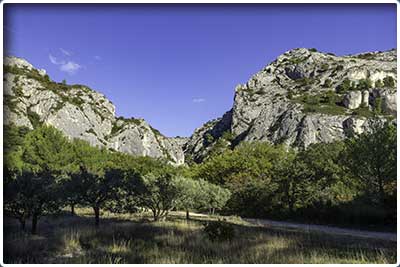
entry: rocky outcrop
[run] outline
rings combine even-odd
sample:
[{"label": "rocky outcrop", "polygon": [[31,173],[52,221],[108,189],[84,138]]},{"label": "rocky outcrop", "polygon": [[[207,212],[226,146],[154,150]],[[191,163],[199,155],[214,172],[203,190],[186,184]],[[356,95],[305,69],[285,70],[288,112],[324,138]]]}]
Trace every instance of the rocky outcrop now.
[{"label": "rocky outcrop", "polygon": [[[330,142],[343,139],[366,130],[375,117],[374,113],[378,115],[379,120],[391,119],[389,115],[396,115],[396,51],[376,52],[339,57],[332,54],[321,53],[313,49],[300,48],[288,51],[250,78],[248,82],[237,86],[235,90],[234,103],[233,107],[222,131],[231,133],[231,148],[243,141],[266,141],[276,144],[281,143],[300,148],[305,148],[314,143],[323,142]],[[218,143],[218,138],[210,138],[209,133],[213,133],[211,137],[222,136],[222,132],[217,133],[216,126],[220,120],[206,123],[203,127],[198,128],[189,140],[185,149],[185,153],[196,161],[201,161],[212,147]],[[383,80],[388,77],[393,78],[394,83],[392,87],[383,84]],[[378,113],[377,98],[381,99],[383,113]]]},{"label": "rocky outcrop", "polygon": [[349,109],[357,109],[362,104],[363,100],[362,92],[360,91],[352,91],[350,92],[349,92],[344,96],[343,103],[344,106]]},{"label": "rocky outcrop", "polygon": [[4,81],[4,124],[14,124],[18,126],[25,126],[32,129],[42,122],[57,128],[70,138],[77,138],[88,141],[92,146],[106,147],[118,151],[135,155],[159,158],[164,158],[177,165],[184,163],[184,156],[181,144],[172,138],[168,138],[164,136],[142,119],[135,119],[115,118],[115,106],[102,94],[82,85],[68,85],[52,82],[44,71],[35,69],[30,63],[22,59],[14,57],[6,57],[4,61],[5,66]]},{"label": "rocky outcrop", "polygon": [[167,159],[174,164],[182,164],[186,162],[200,162],[211,155],[236,146],[241,142],[264,141],[276,144],[283,144],[302,149],[314,143],[341,140],[368,130],[374,121],[392,120],[396,113],[396,89],[397,79],[396,50],[366,53],[341,57],[311,49],[300,48],[287,51],[250,78],[246,83],[235,86],[233,107],[220,118],[208,122],[195,130],[189,138],[169,138],[164,136],[142,119],[115,118],[115,106],[103,95],[82,85],[65,85],[51,81],[44,70],[38,70],[23,59],[12,57],[5,58],[4,94],[4,122],[32,128],[39,123],[46,123],[55,126],[70,137],[86,140],[93,145],[106,147],[110,149],[132,154]]}]

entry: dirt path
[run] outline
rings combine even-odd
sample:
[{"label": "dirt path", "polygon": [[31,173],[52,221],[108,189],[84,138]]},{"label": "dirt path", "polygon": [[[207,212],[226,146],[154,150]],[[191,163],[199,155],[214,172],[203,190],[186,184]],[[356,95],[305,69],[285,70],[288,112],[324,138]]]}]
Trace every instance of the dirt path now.
[{"label": "dirt path", "polygon": [[255,225],[274,228],[295,229],[306,231],[310,231],[326,233],[338,235],[346,235],[356,237],[369,238],[385,240],[392,241],[396,241],[397,233],[381,232],[365,231],[350,229],[329,226],[317,225],[304,224],[287,222],[277,221],[262,219],[252,219],[242,218],[242,220]]}]

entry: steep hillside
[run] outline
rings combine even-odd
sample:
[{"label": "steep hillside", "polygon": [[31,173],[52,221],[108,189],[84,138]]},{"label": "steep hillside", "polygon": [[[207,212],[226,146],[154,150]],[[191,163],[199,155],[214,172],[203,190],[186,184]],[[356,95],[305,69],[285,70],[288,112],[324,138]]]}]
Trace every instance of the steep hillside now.
[{"label": "steep hillside", "polygon": [[91,144],[135,155],[147,156],[166,159],[175,164],[184,164],[184,155],[180,143],[172,138],[167,138],[142,119],[115,118],[115,106],[103,95],[83,85],[68,85],[51,81],[45,71],[36,69],[29,63],[22,59],[14,57],[5,57],[4,62],[4,123],[33,128],[42,123],[54,126],[70,137],[86,140]]},{"label": "steep hillside", "polygon": [[342,57],[318,52],[314,49],[299,48],[286,52],[253,76],[247,83],[236,87],[233,108],[221,118],[208,122],[196,130],[184,147],[187,158],[199,162],[210,154],[228,147],[232,148],[240,142],[257,140],[266,141],[276,144],[282,143],[296,147],[305,148],[313,143],[322,142],[330,142],[351,136],[355,133],[360,133],[368,129],[373,117],[377,117],[381,120],[392,119],[396,116],[396,87],[397,81],[396,50],[360,54]]},{"label": "steep hillside", "polygon": [[373,119],[386,120],[395,118],[397,109],[396,104],[396,87],[397,83],[396,50],[368,53],[339,57],[332,54],[321,53],[314,49],[299,48],[288,51],[250,78],[249,82],[236,86],[233,107],[220,118],[208,122],[195,130],[190,138],[167,138],[142,119],[115,117],[115,107],[105,96],[83,85],[68,85],[51,81],[45,71],[36,69],[27,61],[14,57],[6,57],[4,63],[4,118],[6,124],[12,123],[33,128],[41,123],[46,123],[54,126],[62,131],[68,136],[86,140],[92,144],[131,154],[165,158],[176,165],[186,162],[199,162],[211,155],[235,146],[241,142],[259,140],[301,148],[305,148],[314,143],[340,140],[369,129]]}]

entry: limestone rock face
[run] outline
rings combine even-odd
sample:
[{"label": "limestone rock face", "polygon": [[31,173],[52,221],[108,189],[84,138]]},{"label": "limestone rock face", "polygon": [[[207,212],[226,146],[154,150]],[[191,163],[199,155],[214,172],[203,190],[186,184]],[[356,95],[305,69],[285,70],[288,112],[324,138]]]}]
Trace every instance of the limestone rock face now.
[{"label": "limestone rock face", "polygon": [[148,156],[156,158],[165,158],[173,164],[179,165],[184,163],[184,154],[180,143],[172,138],[167,138],[153,128],[143,120],[133,119],[115,118],[115,106],[102,94],[82,85],[75,85],[69,86],[52,82],[45,75],[45,71],[35,69],[32,65],[23,59],[14,57],[7,57],[3,60],[5,65],[4,86],[4,124],[14,124],[18,126],[25,126],[31,129],[39,123],[43,123],[54,126],[70,138],[77,138],[88,141],[93,146],[107,147],[118,151],[140,156]]},{"label": "limestone rock face", "polygon": [[395,116],[397,112],[397,102],[396,91],[382,90],[380,94],[382,98],[382,107],[383,111],[390,114]]},{"label": "limestone rock face", "polygon": [[359,107],[362,103],[363,101],[363,97],[361,91],[353,91],[349,92],[344,96],[343,103],[346,108],[351,109],[355,109]]},{"label": "limestone rock face", "polygon": [[370,95],[368,90],[364,90],[363,92],[362,90],[362,105],[365,105],[363,106],[368,107],[369,103],[369,95]]},{"label": "limestone rock face", "polygon": [[37,69],[23,59],[12,57],[5,57],[4,94],[4,123],[34,128],[39,123],[46,123],[54,126],[70,137],[83,139],[94,145],[136,155],[164,158],[176,165],[192,162],[200,162],[227,149],[231,149],[243,142],[262,141],[304,149],[314,143],[326,143],[344,139],[368,130],[375,119],[374,111],[380,121],[391,120],[396,116],[397,52],[393,50],[382,52],[373,52],[339,57],[332,54],[319,52],[314,49],[299,48],[287,51],[251,77],[247,82],[237,85],[234,91],[234,102],[232,108],[220,118],[212,120],[197,128],[189,138],[169,138],[164,136],[142,119],[116,118],[114,105],[102,94],[82,85],[65,85],[50,81],[45,71]]},{"label": "limestone rock face", "polygon": [[[316,51],[311,49],[299,48],[284,53],[249,79],[246,83],[237,85],[235,91],[233,108],[229,113],[229,118],[215,120],[207,123],[196,130],[189,140],[185,148],[186,155],[196,161],[202,161],[215,146],[220,146],[219,141],[225,131],[230,133],[229,147],[231,148],[244,141],[264,141],[276,144],[284,144],[299,148],[305,148],[314,143],[322,142],[326,143],[344,139],[367,130],[370,126],[373,118],[366,113],[361,116],[356,111],[364,106],[372,114],[376,97],[381,97],[384,114],[378,117],[381,121],[389,119],[388,115],[396,115],[396,88],[374,88],[374,84],[382,84],[383,79],[389,76],[397,83],[396,70],[396,50],[360,54],[341,57]],[[344,92],[336,91],[347,79],[353,87],[350,91]],[[369,79],[372,88],[357,88],[357,86]],[[333,94],[336,100],[325,100]],[[218,127],[222,122],[225,127]],[[212,138],[206,133],[211,133]]]}]

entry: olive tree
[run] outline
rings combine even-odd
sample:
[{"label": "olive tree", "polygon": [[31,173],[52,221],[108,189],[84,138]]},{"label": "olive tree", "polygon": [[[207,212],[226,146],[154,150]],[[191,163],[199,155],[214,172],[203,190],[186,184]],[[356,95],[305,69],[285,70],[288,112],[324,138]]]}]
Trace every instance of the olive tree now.
[{"label": "olive tree", "polygon": [[139,195],[138,194],[139,203],[146,208],[152,211],[154,220],[155,221],[166,218],[171,210],[176,207],[181,191],[178,186],[176,177],[172,174],[167,172],[165,173],[150,173],[144,176],[143,178]]}]

